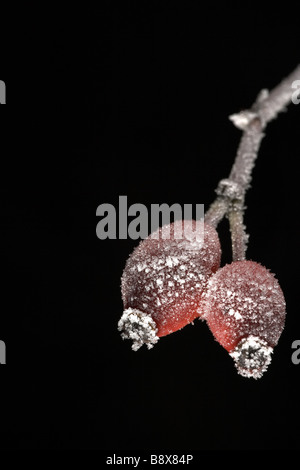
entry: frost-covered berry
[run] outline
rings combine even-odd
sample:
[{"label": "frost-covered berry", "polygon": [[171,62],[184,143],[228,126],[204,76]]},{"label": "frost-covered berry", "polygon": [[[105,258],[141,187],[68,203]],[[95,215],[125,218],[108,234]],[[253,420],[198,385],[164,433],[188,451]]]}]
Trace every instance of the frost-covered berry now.
[{"label": "frost-covered berry", "polygon": [[197,317],[202,316],[202,297],[208,278],[220,267],[221,249],[217,231],[208,224],[203,224],[203,236],[199,237],[194,220],[184,220],[163,226],[140,243],[128,259],[123,273],[121,283],[124,312],[118,324],[123,338],[133,339],[133,349],[137,350],[142,344],[146,344],[149,349],[157,342],[159,337],[170,334],[190,323]]},{"label": "frost-covered berry", "polygon": [[205,318],[216,340],[228,351],[235,362],[238,371],[242,376],[258,378],[265,372],[271,360],[271,354],[280,337],[284,327],[286,313],[284,296],[277,280],[264,266],[252,261],[237,261],[225,266],[217,271],[210,279],[205,297],[206,301]]}]

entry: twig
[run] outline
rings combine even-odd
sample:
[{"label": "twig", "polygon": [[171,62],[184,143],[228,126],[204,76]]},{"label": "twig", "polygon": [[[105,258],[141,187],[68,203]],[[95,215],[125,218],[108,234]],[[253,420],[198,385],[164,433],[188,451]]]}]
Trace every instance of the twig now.
[{"label": "twig", "polygon": [[243,223],[244,207],[244,201],[247,189],[249,188],[252,173],[258,153],[261,142],[264,135],[264,130],[269,122],[277,117],[278,113],[284,111],[287,105],[291,102],[292,98],[293,90],[292,86],[293,82],[300,79],[300,64],[294,71],[269,93],[267,90],[262,90],[250,110],[241,111],[240,113],[231,115],[229,118],[237,128],[242,129],[243,133],[232,169],[228,178],[220,181],[216,190],[217,197],[211,205],[205,215],[205,221],[211,225],[216,227],[226,214],[229,220],[232,240],[233,260],[245,259],[247,241],[248,237],[245,232],[245,228]]}]

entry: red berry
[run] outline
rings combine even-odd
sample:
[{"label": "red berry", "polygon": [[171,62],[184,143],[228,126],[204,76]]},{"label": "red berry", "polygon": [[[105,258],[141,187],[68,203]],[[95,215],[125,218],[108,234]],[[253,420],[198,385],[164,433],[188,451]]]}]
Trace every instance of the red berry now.
[{"label": "red berry", "polygon": [[[159,337],[169,334],[183,327],[202,314],[201,305],[203,291],[209,278],[220,266],[221,251],[219,239],[216,230],[207,224],[204,224],[204,243],[196,237],[196,222],[184,220],[184,232],[182,238],[178,239],[177,230],[182,228],[183,221],[178,221],[161,228],[141,242],[128,259],[122,276],[122,297],[124,305],[124,313],[119,322],[119,329],[122,333],[122,338],[129,338],[134,341],[133,350],[137,349],[145,342],[149,349],[156,343]],[[165,238],[169,230],[169,238]]]},{"label": "red berry", "polygon": [[271,360],[271,354],[281,335],[285,321],[285,299],[279,284],[274,275],[261,265],[252,261],[238,261],[225,266],[217,271],[208,282],[208,289],[205,295],[206,301],[205,318],[216,340],[228,351],[235,361],[239,373],[244,376],[257,378],[262,376]]}]

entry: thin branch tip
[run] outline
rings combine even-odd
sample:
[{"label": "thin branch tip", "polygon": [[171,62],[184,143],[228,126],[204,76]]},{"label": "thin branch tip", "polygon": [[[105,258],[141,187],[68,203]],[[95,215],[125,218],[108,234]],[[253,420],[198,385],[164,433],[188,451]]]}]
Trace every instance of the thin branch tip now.
[{"label": "thin branch tip", "polygon": [[232,240],[233,260],[245,259],[247,245],[248,239],[243,222],[244,210],[245,209],[244,202],[246,191],[249,189],[253,170],[261,143],[264,136],[264,131],[268,123],[277,117],[279,113],[286,111],[289,104],[293,102],[293,95],[295,91],[294,83],[300,79],[300,63],[294,71],[285,78],[274,88],[270,91],[266,89],[261,90],[251,108],[230,115],[229,118],[236,127],[243,131],[235,160],[228,178],[220,181],[216,190],[217,197],[211,205],[205,215],[205,220],[216,228],[226,214],[229,220]]}]

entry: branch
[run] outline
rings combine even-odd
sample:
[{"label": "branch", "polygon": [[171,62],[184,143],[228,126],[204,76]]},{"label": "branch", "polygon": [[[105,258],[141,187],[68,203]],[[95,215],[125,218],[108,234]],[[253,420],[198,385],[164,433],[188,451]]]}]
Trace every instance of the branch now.
[{"label": "branch", "polygon": [[233,260],[244,259],[246,251],[247,237],[243,223],[244,203],[246,192],[249,187],[252,173],[266,126],[272,120],[276,118],[278,114],[286,109],[286,106],[292,101],[293,90],[292,86],[293,82],[300,79],[300,64],[294,71],[269,93],[267,90],[262,90],[251,108],[229,116],[229,118],[237,128],[242,129],[243,133],[232,169],[228,178],[220,181],[216,190],[217,197],[211,205],[205,215],[205,221],[216,228],[220,221],[227,215],[229,219],[232,240]]}]

